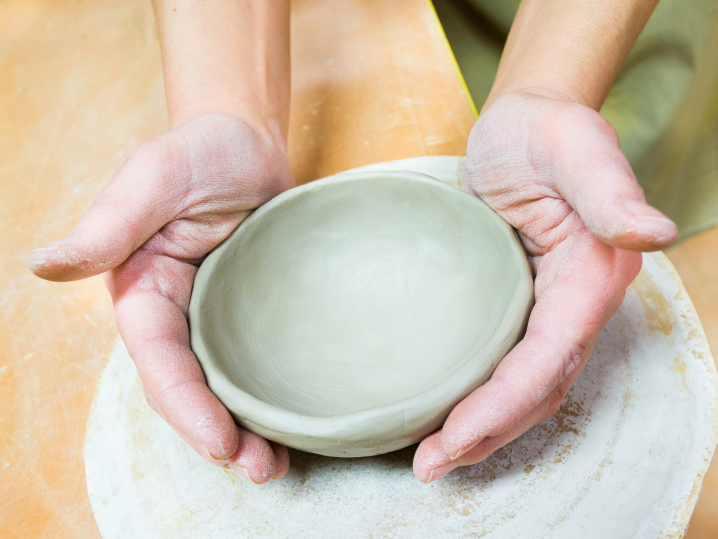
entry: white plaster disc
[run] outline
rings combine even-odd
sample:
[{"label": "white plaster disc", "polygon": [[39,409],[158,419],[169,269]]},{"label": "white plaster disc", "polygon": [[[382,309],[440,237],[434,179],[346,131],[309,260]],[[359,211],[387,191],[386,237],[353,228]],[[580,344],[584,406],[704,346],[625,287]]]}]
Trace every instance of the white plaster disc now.
[{"label": "white plaster disc", "polygon": [[[683,537],[718,440],[717,374],[699,320],[675,271],[663,254],[644,255],[644,269],[629,290],[624,303],[601,334],[591,358],[558,414],[479,464],[459,469],[429,486],[414,480],[411,467],[414,447],[377,457],[347,459],[324,457],[290,450],[291,466],[287,477],[260,487],[246,482],[233,472],[212,466],[192,451],[146,404],[138,375],[123,344],[119,342],[101,379],[88,424],[85,449],[87,484],[93,512],[104,539],[125,538],[348,538],[359,537],[610,538]],[[452,157],[424,157],[372,166],[378,170],[411,169],[457,185],[464,159]]]}]

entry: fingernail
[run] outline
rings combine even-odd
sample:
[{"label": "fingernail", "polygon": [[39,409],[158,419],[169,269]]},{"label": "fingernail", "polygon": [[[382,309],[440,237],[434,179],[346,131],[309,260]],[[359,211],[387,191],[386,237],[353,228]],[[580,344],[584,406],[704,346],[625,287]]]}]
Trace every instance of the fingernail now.
[{"label": "fingernail", "polygon": [[644,202],[629,199],[624,201],[623,205],[638,221],[652,221],[658,223],[676,225],[673,221],[664,215],[658,210]]},{"label": "fingernail", "polygon": [[[28,258],[31,257],[36,256],[36,257],[40,255],[45,254],[49,251],[58,251],[54,248],[50,247],[42,247],[34,250],[29,253]],[[33,268],[37,268],[42,267],[46,265],[46,261],[43,257],[38,259],[34,260],[28,264]]]},{"label": "fingernail", "polygon": [[642,216],[635,216],[635,219],[641,222],[656,223],[654,224],[676,226],[675,222],[670,219],[666,217]]},{"label": "fingernail", "polygon": [[466,449],[461,449],[457,451],[454,455],[450,456],[450,458],[451,460],[455,460],[461,457],[468,449],[469,448],[464,448]]},{"label": "fingernail", "polygon": [[217,457],[211,453],[208,449],[203,447],[204,450],[209,458],[210,459],[219,466],[225,468],[225,469],[230,468],[230,464],[226,458],[223,458]]},{"label": "fingernail", "polygon": [[254,484],[257,484],[250,476],[247,470],[244,468],[240,466],[236,466],[231,468],[234,470],[247,480]]},{"label": "fingernail", "polygon": [[219,458],[213,455],[208,449],[203,447],[203,448],[207,454],[212,460],[217,461],[223,461],[227,459],[223,458]]},{"label": "fingernail", "polygon": [[452,463],[447,464],[436,468],[431,471],[429,478],[426,483],[430,483],[436,480],[457,468],[459,463]]}]

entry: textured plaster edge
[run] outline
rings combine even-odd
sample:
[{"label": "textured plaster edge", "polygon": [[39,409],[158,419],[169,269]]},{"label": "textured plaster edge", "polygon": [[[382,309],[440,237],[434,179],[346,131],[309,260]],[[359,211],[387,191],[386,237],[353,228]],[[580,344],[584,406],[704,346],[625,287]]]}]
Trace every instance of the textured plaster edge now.
[{"label": "textured plaster edge", "polygon": [[690,492],[685,496],[674,506],[672,520],[668,528],[660,532],[657,539],[680,539],[684,537],[701,493],[703,481],[709,469],[718,445],[718,373],[701,323],[696,310],[678,273],[664,253],[660,252],[643,255],[651,258],[666,275],[670,277],[676,289],[674,300],[680,300],[680,311],[676,313],[684,316],[688,335],[685,341],[692,351],[694,358],[702,363],[709,378],[706,382],[713,388],[713,398],[708,438],[708,442],[704,450],[703,466],[695,476]]}]

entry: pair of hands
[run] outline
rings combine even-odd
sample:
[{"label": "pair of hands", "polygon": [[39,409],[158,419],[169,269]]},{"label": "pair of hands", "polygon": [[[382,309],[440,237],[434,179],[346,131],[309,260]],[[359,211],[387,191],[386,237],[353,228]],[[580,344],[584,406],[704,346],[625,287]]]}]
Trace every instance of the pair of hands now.
[{"label": "pair of hands", "polygon": [[[483,199],[518,232],[534,269],[536,302],[525,337],[503,360],[488,383],[477,389],[453,410],[442,429],[424,439],[413,461],[415,476],[424,483],[434,480],[459,466],[474,464],[555,413],[587,361],[598,334],[622,302],[627,287],[641,269],[641,251],[661,249],[676,239],[676,225],[646,203],[610,125],[594,110],[572,102],[529,94],[508,94],[494,102],[473,127],[468,147],[463,189]],[[190,347],[187,313],[194,276],[203,258],[238,226],[248,213],[295,184],[280,130],[265,129],[229,115],[211,114],[192,119],[134,150],[119,167],[112,180],[68,236],[32,253],[27,264],[37,276],[54,281],[76,280],[103,273],[115,307],[118,327],[142,378],[148,402],[202,457],[215,464],[233,469],[256,484],[283,476],[290,466],[287,449],[236,426],[231,416],[207,387],[201,369]]]}]

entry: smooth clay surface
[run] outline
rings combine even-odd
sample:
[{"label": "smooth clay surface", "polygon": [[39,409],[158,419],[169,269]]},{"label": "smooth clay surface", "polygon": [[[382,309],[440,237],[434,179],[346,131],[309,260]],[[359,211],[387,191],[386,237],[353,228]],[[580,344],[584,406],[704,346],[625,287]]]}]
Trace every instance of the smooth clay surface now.
[{"label": "smooth clay surface", "polygon": [[196,277],[190,309],[192,345],[206,373],[209,386],[243,426],[273,440],[300,449],[331,456],[373,455],[408,446],[439,427],[457,402],[488,379],[500,360],[521,337],[533,300],[533,284],[526,256],[512,229],[480,200],[425,175],[406,172],[345,173],[292,189],[256,211],[203,263]]}]

